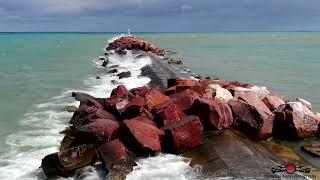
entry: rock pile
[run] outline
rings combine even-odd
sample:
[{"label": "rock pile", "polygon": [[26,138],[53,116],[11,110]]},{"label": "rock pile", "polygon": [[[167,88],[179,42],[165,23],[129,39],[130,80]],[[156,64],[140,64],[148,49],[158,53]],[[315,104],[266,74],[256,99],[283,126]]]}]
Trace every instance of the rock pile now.
[{"label": "rock pile", "polygon": [[272,95],[265,88],[257,86],[217,80],[195,80],[174,78],[168,80],[168,89],[141,87],[128,90],[125,86],[121,85],[114,89],[109,98],[96,98],[83,93],[72,93],[73,97],[80,102],[80,106],[76,109],[70,122],[71,126],[64,131],[65,137],[61,143],[60,152],[46,156],[42,161],[42,167],[45,173],[49,178],[57,176],[69,176],[77,169],[98,162],[102,162],[106,170],[110,172],[113,176],[122,179],[134,169],[136,157],[145,157],[162,152],[179,154],[204,143],[203,131],[220,130],[232,127],[236,128],[256,139],[266,139],[272,136],[285,139],[296,139],[316,136],[319,130],[320,118],[310,110],[311,105],[304,100],[299,99],[294,102],[285,102],[279,97]]},{"label": "rock pile", "polygon": [[129,36],[125,36],[120,38],[119,38],[114,41],[111,43],[109,45],[106,49],[107,51],[114,50],[119,54],[123,55],[127,54],[125,50],[134,50],[150,51],[155,54],[158,55],[163,55],[167,52],[166,51],[150,43],[139,37]]},{"label": "rock pile", "polygon": [[[74,113],[70,121],[70,126],[63,131],[64,137],[61,143],[60,151],[43,157],[41,167],[48,178],[54,178],[58,176],[69,177],[79,168],[97,163],[102,163],[104,168],[116,179],[125,179],[126,175],[130,173],[136,165],[135,158],[153,156],[161,152],[167,153],[180,154],[205,143],[204,132],[209,131],[219,131],[229,128],[236,128],[254,139],[261,140],[273,137],[288,140],[294,140],[318,136],[320,137],[320,114],[312,112],[312,103],[298,97],[295,101],[286,101],[270,92],[264,87],[236,82],[229,82],[221,80],[202,79],[199,75],[198,80],[190,79],[171,78],[167,80],[167,89],[161,89],[157,87],[151,88],[144,86],[128,90],[123,84],[112,90],[110,97],[106,98],[97,98],[84,93],[75,92],[71,94],[80,103],[80,107],[68,107],[64,110]],[[150,51],[158,55],[164,55],[165,51],[153,45],[138,37],[127,36],[119,38],[108,45],[106,56],[113,50],[120,55],[126,55],[127,51],[135,49],[145,51]],[[120,79],[130,77],[132,72],[118,72],[119,65],[114,65],[109,67],[108,73],[112,73]],[[102,67],[106,67],[110,63],[108,57],[101,56],[98,60],[103,61]],[[310,148],[303,148],[307,151],[318,152],[319,146]],[[169,64],[183,64],[179,61],[168,60]],[[136,59],[143,57],[145,55],[137,55]],[[114,80],[114,84],[118,83]]]}]

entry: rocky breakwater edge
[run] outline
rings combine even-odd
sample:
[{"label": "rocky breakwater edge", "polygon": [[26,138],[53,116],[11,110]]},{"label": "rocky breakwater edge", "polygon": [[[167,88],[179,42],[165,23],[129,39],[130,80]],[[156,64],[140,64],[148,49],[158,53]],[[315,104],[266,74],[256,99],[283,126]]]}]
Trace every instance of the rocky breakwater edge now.
[{"label": "rocky breakwater edge", "polygon": [[[208,169],[202,170],[211,177],[222,177],[229,176],[242,178],[247,177],[264,177],[263,170],[248,172],[236,172],[241,165],[245,167],[252,165],[256,167],[247,167],[250,171],[264,164],[266,169],[281,164],[280,160],[275,157],[270,157],[272,153],[266,151],[253,142],[274,138],[290,140],[295,140],[319,136],[320,115],[312,112],[311,103],[301,98],[291,102],[269,92],[265,87],[221,80],[202,79],[189,73],[175,73],[171,68],[166,66],[166,60],[154,57],[154,64],[174,74],[168,76],[165,83],[163,77],[157,79],[164,84],[161,88],[155,83],[131,89],[121,84],[112,90],[111,95],[105,98],[96,98],[87,94],[76,92],[72,93],[73,97],[80,102],[80,106],[69,111],[74,111],[69,127],[62,132],[65,136],[61,143],[59,152],[48,155],[43,158],[41,166],[46,176],[50,178],[60,176],[66,177],[72,176],[77,169],[98,163],[102,163],[105,169],[113,179],[125,179],[128,174],[133,171],[138,157],[148,157],[157,155],[161,152],[187,156],[194,159],[196,164],[209,164],[218,165],[222,170],[208,166]],[[139,38],[126,36],[117,39],[110,43],[104,56],[99,58],[103,67],[108,67],[108,72],[116,75],[120,79],[131,77],[131,71],[118,73],[118,65],[108,66],[110,62],[108,56],[117,55],[125,57],[127,53],[148,52],[136,54],[137,59],[146,56],[163,55],[167,52]],[[230,143],[234,145],[219,151],[219,147],[226,147],[218,143],[225,143],[224,138],[230,139],[232,136],[235,141]],[[259,162],[247,162],[248,158],[237,160],[236,156],[246,156],[251,155],[254,160],[262,160]],[[155,72],[151,65],[146,75],[154,76]],[[265,152],[269,157],[260,157],[253,153]],[[230,159],[228,152],[239,153]],[[211,152],[202,153],[205,148],[211,148]],[[251,151],[242,148],[243,142]],[[217,155],[213,160],[208,157]],[[120,83],[114,79],[113,84]],[[218,151],[213,155],[205,155]],[[259,150],[253,151],[252,146]],[[239,149],[229,149],[233,146]],[[237,161],[243,161],[242,165]]]}]

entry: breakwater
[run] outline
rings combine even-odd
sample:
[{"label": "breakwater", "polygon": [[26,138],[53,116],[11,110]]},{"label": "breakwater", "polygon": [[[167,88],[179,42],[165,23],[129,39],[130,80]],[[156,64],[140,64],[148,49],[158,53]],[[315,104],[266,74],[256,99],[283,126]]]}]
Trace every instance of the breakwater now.
[{"label": "breakwater", "polygon": [[[265,89],[255,86],[233,82],[202,80],[192,80],[199,77],[192,76],[189,70],[163,64],[160,59],[153,58],[153,63],[149,68],[149,76],[154,77],[158,74],[157,81],[162,83],[162,87],[168,84],[166,92],[156,88],[151,89],[142,87],[128,91],[125,86],[119,86],[112,91],[110,98],[98,99],[88,95],[78,93],[74,93],[74,97],[83,104],[76,111],[71,121],[72,126],[64,132],[66,137],[71,136],[62,148],[61,152],[46,157],[43,161],[43,168],[48,176],[56,174],[66,176],[78,168],[96,161],[97,148],[99,153],[98,160],[102,161],[106,169],[122,176],[131,171],[135,163],[131,151],[137,156],[153,155],[163,147],[164,152],[170,152],[179,154],[204,145],[210,145],[211,136],[207,136],[203,131],[208,132],[218,130],[220,139],[213,141],[217,147],[216,152],[218,165],[224,164],[220,173],[210,176],[219,177],[226,175],[239,178],[252,177],[266,177],[263,173],[272,166],[280,165],[273,161],[270,154],[258,143],[248,140],[245,135],[243,139],[232,130],[220,131],[230,128],[236,116],[239,124],[234,125],[244,132],[256,138],[266,139],[272,136],[272,127],[270,132],[269,118],[274,116],[266,109],[262,112],[259,106],[267,107],[264,105],[251,105],[261,101],[250,93],[259,90],[260,97],[268,93]],[[119,72],[115,66],[113,72],[120,79],[130,78],[132,72],[128,71]],[[246,107],[249,111],[246,117],[252,116],[251,122],[246,122],[241,113],[235,113],[240,104],[243,111]],[[311,136],[315,135],[314,131],[306,129],[300,134],[293,134],[291,138]],[[139,136],[141,129],[149,129],[143,135],[153,137],[147,141]],[[110,155],[116,152],[125,159],[112,159],[110,165]],[[186,133],[190,133],[186,137],[174,136],[175,132],[182,132],[187,129]],[[236,96],[236,91],[240,91],[237,98],[242,100],[229,103],[229,100]],[[163,77],[166,73],[171,79],[166,83]],[[118,54],[124,56],[127,51],[121,50]],[[206,168],[207,172],[215,172],[216,169]],[[211,116],[211,111],[216,113],[221,117]],[[175,116],[168,118],[169,112],[174,112]],[[223,89],[233,92],[232,97]],[[275,103],[269,103],[269,107],[275,107]],[[143,74],[148,75],[148,66]],[[254,161],[245,161],[248,156]],[[140,53],[134,59],[141,59]],[[217,83],[221,89],[217,86],[207,86]],[[76,158],[69,155],[78,154]],[[101,58],[104,63],[108,59]],[[172,104],[165,102],[173,100]],[[209,160],[209,155],[203,158]],[[107,130],[101,127],[110,127]],[[191,153],[190,157],[196,159]],[[246,125],[249,129],[243,129]],[[156,120],[155,116],[161,119]],[[123,137],[130,137],[129,140]],[[185,99],[190,100],[185,103]],[[207,166],[202,164],[202,168]],[[78,140],[73,142],[74,138]],[[180,78],[188,78],[184,80]],[[224,101],[228,100],[228,104]],[[120,140],[117,140],[118,135]]]}]

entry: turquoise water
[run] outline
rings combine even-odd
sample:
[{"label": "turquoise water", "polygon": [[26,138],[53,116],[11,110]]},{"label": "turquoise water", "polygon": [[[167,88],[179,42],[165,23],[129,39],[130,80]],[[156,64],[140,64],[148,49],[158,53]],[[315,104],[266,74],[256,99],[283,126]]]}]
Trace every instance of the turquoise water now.
[{"label": "turquoise water", "polygon": [[[15,173],[25,175],[21,172],[33,172],[35,168],[40,166],[39,161],[45,155],[56,151],[62,136],[56,135],[67,126],[71,115],[60,110],[65,106],[74,103],[70,95],[72,90],[84,90],[94,93],[96,88],[101,88],[98,93],[110,91],[111,86],[94,78],[105,73],[102,69],[97,67],[93,60],[103,53],[103,48],[107,40],[116,34],[93,33],[0,33],[0,129],[0,178],[5,174]],[[137,34],[165,49],[177,51],[179,57],[183,58],[186,65],[190,67],[194,72],[200,72],[205,75],[215,76],[229,80],[238,80],[267,86],[276,93],[290,98],[301,97],[311,101],[316,111],[320,111],[319,93],[320,89],[319,73],[320,65],[320,33],[249,33],[157,33]],[[131,84],[138,80],[123,83]]]}]

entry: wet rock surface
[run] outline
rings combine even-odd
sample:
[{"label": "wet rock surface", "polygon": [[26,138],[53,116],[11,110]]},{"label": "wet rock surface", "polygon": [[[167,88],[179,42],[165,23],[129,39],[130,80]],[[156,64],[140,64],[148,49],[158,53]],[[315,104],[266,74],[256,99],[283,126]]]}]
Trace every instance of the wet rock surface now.
[{"label": "wet rock surface", "polygon": [[182,153],[189,149],[196,147],[202,144],[203,144],[203,127],[199,117],[195,116],[187,116],[178,121],[173,124],[164,127],[166,137],[164,141],[165,146],[169,152],[173,153],[178,154]]}]

